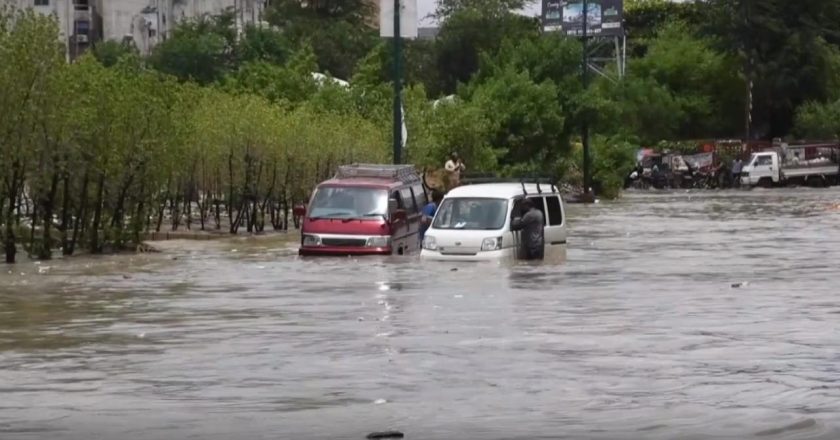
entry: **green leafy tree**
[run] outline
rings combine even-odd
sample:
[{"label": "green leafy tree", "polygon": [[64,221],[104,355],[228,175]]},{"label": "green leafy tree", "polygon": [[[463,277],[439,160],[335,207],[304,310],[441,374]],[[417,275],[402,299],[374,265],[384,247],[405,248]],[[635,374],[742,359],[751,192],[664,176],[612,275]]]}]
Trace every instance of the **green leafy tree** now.
[{"label": "green leafy tree", "polygon": [[731,54],[737,54],[744,65],[748,65],[753,82],[753,124],[755,135],[766,138],[787,135],[792,128],[797,107],[805,102],[829,100],[836,91],[837,46],[840,42],[840,3],[831,1],[805,0],[793,2],[781,0],[712,0],[703,3],[703,32],[719,39],[721,48]]},{"label": "green leafy tree", "polygon": [[505,67],[492,77],[477,85],[468,92],[468,97],[473,104],[484,111],[496,131],[491,136],[491,144],[496,148],[504,149],[505,153],[501,160],[502,164],[510,165],[518,163],[549,163],[564,151],[568,146],[564,137],[564,117],[557,100],[557,88],[551,81],[536,83],[524,72],[519,72],[512,67]]},{"label": "green leafy tree", "polygon": [[430,90],[432,95],[455,93],[458,83],[467,83],[480,67],[481,53],[496,54],[505,39],[518,40],[536,36],[539,32],[537,20],[506,11],[497,12],[474,8],[458,9],[442,25],[437,40],[437,58],[436,65],[440,75],[440,90]]},{"label": "green leafy tree", "polygon": [[229,11],[219,15],[202,17],[181,23],[174,29],[172,37],[156,46],[150,58],[151,65],[160,71],[174,76],[183,81],[192,80],[205,85],[220,80],[232,67],[235,60],[236,38],[233,12]]},{"label": "green leafy tree", "polygon": [[108,40],[99,43],[95,45],[92,52],[97,60],[106,67],[111,67],[117,64],[120,59],[124,57],[135,57],[139,56],[139,53],[135,47],[112,40]]},{"label": "green leafy tree", "polygon": [[0,230],[7,264],[15,262],[19,237],[18,231],[20,211],[16,209],[23,199],[27,172],[32,165],[31,150],[42,150],[39,139],[43,139],[43,117],[51,100],[48,95],[52,76],[60,69],[63,62],[63,52],[58,42],[58,28],[54,17],[43,16],[31,10],[19,10],[2,7],[0,11],[0,57],[3,61],[0,65],[0,179]]},{"label": "green leafy tree", "polygon": [[282,31],[294,47],[306,44],[312,45],[321,72],[331,74],[338,78],[347,79],[351,77],[355,66],[378,43],[378,35],[373,26],[378,18],[373,16],[372,2],[362,0],[324,0],[305,2],[293,0],[280,0],[271,3],[266,15],[268,22]]},{"label": "green leafy tree", "polygon": [[462,11],[470,9],[486,11],[491,14],[505,15],[511,11],[521,9],[530,4],[534,3],[535,0],[438,0],[435,11],[433,15],[439,19],[446,19]]},{"label": "green leafy tree", "polygon": [[738,73],[738,62],[736,58],[726,55],[715,50],[711,41],[693,36],[685,26],[678,23],[662,29],[657,37],[651,41],[647,56],[631,61],[628,70],[631,76],[651,79],[656,83],[647,83],[655,88],[655,84],[661,85],[669,91],[681,108],[682,119],[676,136],[680,138],[697,138],[707,136],[735,136],[741,133],[744,119],[744,81]]}]

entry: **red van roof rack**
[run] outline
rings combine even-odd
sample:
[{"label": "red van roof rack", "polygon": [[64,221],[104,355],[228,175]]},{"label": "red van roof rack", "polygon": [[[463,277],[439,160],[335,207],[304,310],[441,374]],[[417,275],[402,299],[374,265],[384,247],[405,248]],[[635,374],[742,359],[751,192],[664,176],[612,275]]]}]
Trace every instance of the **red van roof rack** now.
[{"label": "red van roof rack", "polygon": [[406,183],[415,183],[421,180],[414,166],[412,165],[360,164],[343,165],[339,166],[335,178],[357,178],[361,177],[390,179]]}]

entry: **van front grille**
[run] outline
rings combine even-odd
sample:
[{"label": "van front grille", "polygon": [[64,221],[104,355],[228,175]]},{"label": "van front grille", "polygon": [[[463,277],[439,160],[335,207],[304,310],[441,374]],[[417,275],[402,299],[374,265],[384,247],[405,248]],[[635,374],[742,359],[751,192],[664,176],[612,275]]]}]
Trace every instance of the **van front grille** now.
[{"label": "van front grille", "polygon": [[361,247],[366,245],[368,239],[362,238],[322,238],[322,244],[326,246],[349,247]]}]

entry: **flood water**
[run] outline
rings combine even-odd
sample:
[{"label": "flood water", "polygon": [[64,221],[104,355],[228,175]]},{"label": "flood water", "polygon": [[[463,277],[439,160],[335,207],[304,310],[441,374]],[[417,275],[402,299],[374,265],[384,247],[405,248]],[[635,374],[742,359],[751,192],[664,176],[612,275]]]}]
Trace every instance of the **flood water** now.
[{"label": "flood water", "polygon": [[164,253],[85,258],[3,267],[0,276],[0,439],[203,439],[362,439],[372,431],[399,430],[409,439],[682,438],[840,438],[840,304],[838,266],[840,251],[840,193],[839,189],[688,193],[635,193],[613,203],[569,207],[570,235],[566,263],[558,265],[431,264],[410,257],[387,259],[298,259],[294,244],[276,239],[238,239],[219,242],[165,242]]}]

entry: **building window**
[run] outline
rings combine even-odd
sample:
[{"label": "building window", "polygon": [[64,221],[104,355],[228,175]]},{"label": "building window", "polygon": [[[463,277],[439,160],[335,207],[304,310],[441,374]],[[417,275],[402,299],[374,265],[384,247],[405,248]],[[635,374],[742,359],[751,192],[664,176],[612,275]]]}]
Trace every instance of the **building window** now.
[{"label": "building window", "polygon": [[75,34],[78,35],[80,34],[85,35],[89,35],[90,29],[90,22],[85,20],[80,20],[75,22]]},{"label": "building window", "polygon": [[49,6],[49,0],[34,0],[34,5],[37,6]]}]

